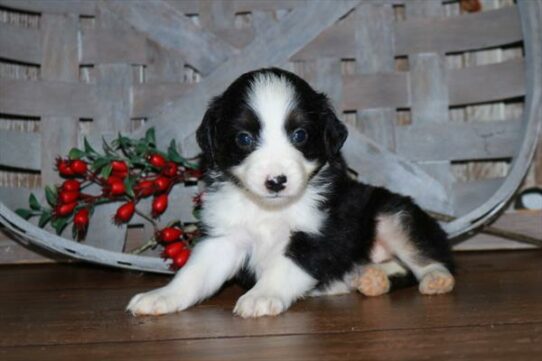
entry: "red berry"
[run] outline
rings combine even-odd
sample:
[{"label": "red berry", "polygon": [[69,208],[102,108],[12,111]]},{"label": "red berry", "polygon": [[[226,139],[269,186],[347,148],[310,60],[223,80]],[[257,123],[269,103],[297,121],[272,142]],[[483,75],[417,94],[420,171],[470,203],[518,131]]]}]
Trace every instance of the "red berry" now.
[{"label": "red berry", "polygon": [[80,190],[80,182],[76,180],[72,179],[71,179],[63,182],[61,189],[62,191],[71,192],[79,192]]},{"label": "red berry", "polygon": [[193,179],[198,179],[202,177],[203,175],[203,171],[198,169],[187,169],[186,172],[186,178]]},{"label": "red berry", "polygon": [[159,168],[163,168],[166,164],[166,161],[164,157],[159,154],[155,153],[148,156],[148,162],[155,167]]},{"label": "red berry", "polygon": [[126,163],[127,162],[116,160],[115,160],[111,162],[112,170],[113,171],[122,172],[126,172],[128,171],[128,167]]},{"label": "red berry", "polygon": [[186,263],[189,257],[191,252],[189,248],[183,248],[173,259],[173,264],[176,269],[183,267]]},{"label": "red berry", "polygon": [[155,190],[158,192],[165,192],[169,190],[171,183],[171,179],[161,176],[154,181]]},{"label": "red berry", "polygon": [[73,192],[65,191],[61,191],[59,194],[58,198],[60,202],[60,203],[65,204],[72,203],[76,201],[79,197],[80,193],[77,191],[71,191]]},{"label": "red berry", "polygon": [[135,211],[135,202],[131,201],[124,204],[118,208],[114,218],[114,222],[118,224],[125,223],[129,221],[132,217]]},{"label": "red berry", "polygon": [[64,217],[70,215],[74,210],[77,205],[77,201],[72,203],[64,204],[57,205],[57,207],[55,207],[54,213],[56,217]]},{"label": "red berry", "polygon": [[111,176],[107,179],[106,184],[106,193],[115,196],[123,195],[125,192],[125,187],[124,183],[122,179],[114,176]]},{"label": "red berry", "polygon": [[87,168],[87,163],[81,160],[76,159],[71,162],[70,167],[75,175],[83,175],[87,172],[88,166]]},{"label": "red berry", "polygon": [[127,165],[126,162],[116,160],[111,162],[112,170],[112,175],[117,177],[120,178],[124,178],[129,174],[129,170]]},{"label": "red berry", "polygon": [[182,229],[175,227],[167,227],[165,228],[159,232],[158,237],[160,240],[167,243],[176,241],[181,237],[183,233]]},{"label": "red berry", "polygon": [[169,177],[173,177],[177,175],[178,167],[174,162],[168,161],[162,170],[162,174]]},{"label": "red berry", "polygon": [[78,212],[74,215],[74,219],[73,221],[74,225],[78,231],[85,231],[89,223],[89,210],[85,208],[78,210]]},{"label": "red berry", "polygon": [[153,217],[156,217],[164,213],[168,206],[168,198],[166,194],[162,194],[157,196],[153,199],[152,206],[152,213]]},{"label": "red berry", "polygon": [[57,158],[56,161],[56,167],[58,171],[61,176],[66,177],[73,176],[74,172],[70,165],[70,161],[61,158]]},{"label": "red berry", "polygon": [[146,197],[152,195],[154,192],[154,182],[149,180],[144,180],[146,181],[141,181],[134,186],[134,190],[136,195],[139,197]]},{"label": "red berry", "polygon": [[184,242],[176,242],[167,245],[162,253],[162,257],[165,258],[173,258],[179,254],[181,250],[182,250],[187,247],[186,246]]}]

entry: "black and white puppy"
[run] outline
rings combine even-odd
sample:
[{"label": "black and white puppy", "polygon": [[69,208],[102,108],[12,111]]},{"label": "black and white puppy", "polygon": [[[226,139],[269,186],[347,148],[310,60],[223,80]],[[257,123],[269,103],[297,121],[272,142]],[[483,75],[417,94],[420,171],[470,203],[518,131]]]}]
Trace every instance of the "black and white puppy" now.
[{"label": "black and white puppy", "polygon": [[126,309],[136,315],[155,315],[184,310],[212,295],[228,280],[238,276],[254,286],[237,301],[234,313],[243,317],[255,317],[281,314],[296,300],[307,295],[325,295],[346,293],[356,289],[369,296],[382,294],[410,279],[419,281],[419,291],[425,295],[450,292],[454,285],[452,257],[446,235],[439,225],[407,197],[397,195],[385,189],[358,183],[349,177],[340,150],[347,136],[346,127],[337,119],[326,96],[313,90],[305,81],[290,72],[273,68],[259,70],[244,74],[231,84],[224,93],[212,101],[197,132],[197,138],[207,165],[206,181],[207,187],[202,214],[202,226],[206,237],[196,245],[188,262],[167,286],[134,296]]}]

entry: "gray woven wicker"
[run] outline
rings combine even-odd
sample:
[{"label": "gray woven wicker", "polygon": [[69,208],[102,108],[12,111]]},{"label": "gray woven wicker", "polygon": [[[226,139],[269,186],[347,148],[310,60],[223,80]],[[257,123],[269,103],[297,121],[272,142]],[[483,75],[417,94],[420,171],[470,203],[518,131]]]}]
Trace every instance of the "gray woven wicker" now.
[{"label": "gray woven wicker", "polygon": [[[67,153],[68,148],[79,145],[84,135],[93,143],[121,132],[140,137],[150,125],[155,127],[160,146],[165,146],[175,136],[185,156],[197,155],[194,133],[209,100],[244,71],[266,66],[282,66],[298,73],[322,91],[327,92],[350,127],[350,136],[344,148],[345,157],[361,180],[413,196],[425,209],[456,217],[444,226],[453,239],[488,222],[506,205],[524,178],[535,149],[542,116],[542,2],[521,0],[516,5],[470,14],[445,15],[446,6],[439,1],[395,0],[345,1],[243,0],[206,2],[190,1],[120,1],[0,0],[2,11],[23,14],[36,20],[25,25],[0,22],[0,59],[40,69],[35,80],[0,77],[0,113],[9,118],[39,120],[39,131],[0,130],[0,164],[10,170],[40,171],[42,184],[59,182],[52,169],[54,156]],[[154,272],[170,272],[159,257],[123,253],[127,229],[113,226],[109,219],[116,205],[100,207],[90,226],[88,239],[81,243],[54,234],[18,217],[12,210],[25,205],[30,192],[42,194],[39,188],[0,187],[0,222],[21,241],[79,259],[107,265]],[[450,118],[456,108],[519,101],[523,110],[509,118],[492,121],[459,121]],[[523,58],[467,67],[450,67],[450,55],[511,46],[523,46]],[[501,178],[464,182],[453,171],[459,163],[505,160],[509,170]],[[194,187],[178,187],[168,214],[191,222],[191,198],[196,191]],[[136,216],[131,225],[143,225],[148,235],[149,225]],[[142,119],[147,120],[136,131],[133,124]],[[397,115],[408,114],[407,122]]]}]

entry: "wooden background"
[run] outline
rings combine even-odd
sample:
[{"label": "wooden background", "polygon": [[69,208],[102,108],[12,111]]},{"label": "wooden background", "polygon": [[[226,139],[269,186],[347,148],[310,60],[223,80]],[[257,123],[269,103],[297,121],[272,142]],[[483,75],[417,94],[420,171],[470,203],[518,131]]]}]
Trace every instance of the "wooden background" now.
[{"label": "wooden background", "polygon": [[[186,155],[196,152],[192,135],[209,98],[244,71],[270,64],[288,68],[329,94],[342,118],[355,130],[347,147],[367,137],[389,154],[407,158],[424,178],[414,180],[405,176],[405,186],[425,207],[453,215],[462,215],[483,203],[508,175],[510,163],[522,139],[521,125],[525,87],[521,28],[514,0],[482,0],[482,12],[465,14],[457,1],[388,0],[368,2],[348,1],[319,3],[289,0],[178,1],[126,2],[120,1],[0,0],[0,199],[13,208],[24,205],[31,191],[39,193],[42,186],[60,181],[51,167],[55,157],[80,144],[83,136],[98,144],[102,135],[112,136],[119,131],[137,134],[149,124],[155,125],[164,144],[176,133]],[[149,235],[150,228],[137,218],[126,232],[121,232],[108,221],[116,205],[102,207],[94,219],[87,244],[120,252],[134,247]],[[355,157],[350,160],[361,179],[384,185],[402,164],[395,158],[386,169],[373,172]],[[38,260],[0,232],[0,262]],[[179,206],[171,211],[190,221],[189,201],[194,189],[179,190],[175,196]],[[540,148],[523,186],[542,185],[542,152]],[[308,24],[295,23],[296,14],[313,11],[315,20]],[[428,192],[421,185],[429,181],[440,191]],[[400,184],[391,184],[392,189],[402,191]]]}]

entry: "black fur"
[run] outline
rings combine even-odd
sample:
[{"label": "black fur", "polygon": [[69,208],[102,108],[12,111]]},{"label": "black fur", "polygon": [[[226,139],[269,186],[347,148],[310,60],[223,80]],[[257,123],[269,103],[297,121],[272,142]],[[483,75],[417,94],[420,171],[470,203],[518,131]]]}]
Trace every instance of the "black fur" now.
[{"label": "black fur", "polygon": [[401,196],[379,187],[374,187],[354,181],[347,176],[344,166],[328,167],[318,179],[332,186],[322,207],[330,214],[321,231],[320,237],[300,232],[293,234],[287,254],[315,278],[319,281],[319,288],[327,286],[330,282],[341,278],[356,265],[370,263],[370,255],[375,239],[377,216],[385,214],[393,215],[401,212],[405,213],[405,224],[411,238],[424,256],[442,263],[452,272],[454,268],[448,241],[445,233],[436,222],[424,212],[408,197]]},{"label": "black fur", "polygon": [[[385,189],[356,182],[347,175],[347,168],[339,152],[347,136],[347,129],[337,118],[326,96],[313,90],[308,83],[291,73],[274,68],[242,74],[221,96],[212,101],[200,127],[197,132],[197,139],[203,151],[204,159],[211,173],[216,175],[205,179],[210,187],[218,175],[221,180],[237,181],[227,172],[229,168],[242,162],[250,152],[236,145],[235,136],[240,130],[247,130],[257,138],[260,130],[257,117],[245,102],[249,85],[256,75],[266,72],[286,78],[293,86],[296,92],[298,104],[285,123],[287,134],[302,126],[308,133],[308,141],[297,147],[308,160],[317,160],[320,166],[311,181],[319,187],[328,186],[325,192],[325,201],[319,206],[329,214],[319,235],[297,232],[292,234],[286,254],[316,279],[321,288],[342,277],[358,265],[370,262],[370,254],[374,243],[378,215],[392,215],[402,212],[404,216],[403,224],[421,254],[446,266],[452,272],[453,264],[447,236],[440,226],[408,197],[395,194]],[[246,287],[254,283],[254,274],[245,267],[239,276]],[[410,274],[400,278],[392,277],[393,287],[409,284],[412,278]]]}]

